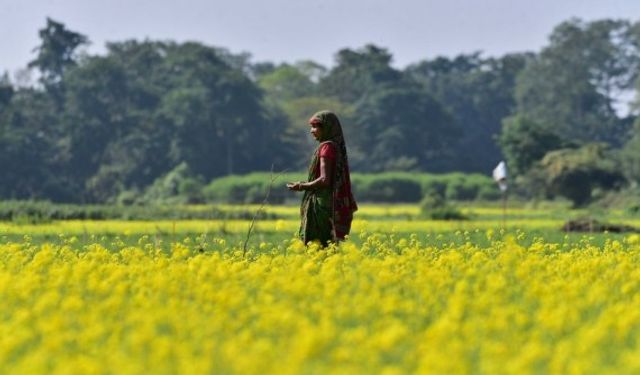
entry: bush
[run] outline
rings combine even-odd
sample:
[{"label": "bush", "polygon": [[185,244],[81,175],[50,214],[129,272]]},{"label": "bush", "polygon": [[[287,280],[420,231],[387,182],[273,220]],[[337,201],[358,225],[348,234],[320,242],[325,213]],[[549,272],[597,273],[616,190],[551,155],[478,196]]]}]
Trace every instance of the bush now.
[{"label": "bush", "polygon": [[[135,199],[134,203],[143,204],[187,204],[204,203],[202,192],[204,183],[200,177],[194,175],[187,163],[183,162],[164,175],[158,178],[139,196]],[[131,198],[126,196],[122,198]]]},{"label": "bush", "polygon": [[[264,200],[267,190],[271,184],[271,190],[268,203],[277,204],[283,203],[286,199],[295,197],[294,193],[289,192],[285,186],[286,182],[304,180],[302,174],[291,173],[273,176],[269,173],[251,173],[251,174],[240,176],[233,175],[215,179],[208,184],[203,190],[203,196],[205,201],[211,203],[215,202],[222,203],[239,204],[260,203]],[[278,177],[272,184],[271,182],[271,178]]]},{"label": "bush", "polygon": [[486,185],[480,186],[477,192],[477,199],[481,200],[490,201],[494,201],[502,199],[502,194],[496,184],[490,185],[492,186]]},{"label": "bush", "polygon": [[424,178],[421,184],[423,195],[424,196],[431,194],[437,194],[444,197],[447,189],[447,181],[443,178],[428,177]]},{"label": "bush", "polygon": [[368,176],[362,179],[357,178],[353,181],[354,193],[357,199],[362,201],[381,202],[395,203],[418,202],[422,195],[421,187],[418,181],[413,178],[381,174],[383,175],[378,175]]},{"label": "bush", "polygon": [[474,199],[477,195],[477,187],[466,183],[466,181],[462,179],[453,179],[447,186],[445,193],[446,199],[455,200],[470,200]]},{"label": "bush", "polygon": [[591,143],[576,149],[562,149],[549,152],[544,157],[536,166],[529,171],[530,175],[536,176],[544,181],[546,191],[552,194],[562,196],[572,201],[575,207],[581,207],[597,198],[597,190],[618,190],[627,182],[620,168],[616,155],[607,144]]},{"label": "bush", "polygon": [[435,191],[426,195],[420,203],[421,216],[429,218],[433,220],[467,220],[468,218],[460,211],[455,207],[448,204],[443,196]]},{"label": "bush", "polygon": [[442,208],[433,210],[429,213],[429,217],[433,220],[468,220],[468,217],[461,212],[456,208],[451,206],[447,206]]},{"label": "bush", "polygon": [[445,194],[446,198],[450,200],[473,200],[479,198],[479,193],[481,189],[489,189],[491,188],[496,189],[495,184],[489,177],[476,174],[463,175],[465,174],[454,173],[449,175],[447,179]]},{"label": "bush", "polygon": [[[419,203],[422,197],[432,192],[438,193],[450,200],[471,200],[480,198],[480,192],[497,190],[492,179],[484,175],[455,173],[438,175],[422,173],[392,172],[376,174],[352,174],[351,178],[354,195],[358,202],[403,203]],[[203,190],[202,195],[205,202],[213,202],[240,204],[262,202],[269,186],[271,177],[269,173],[253,173],[241,176],[228,176],[212,180]],[[297,199],[298,195],[287,190],[284,185],[287,181],[307,180],[303,173],[281,175],[272,187],[269,202],[275,204],[282,203],[289,199]],[[492,195],[485,192],[483,199],[500,198],[499,193]]]}]

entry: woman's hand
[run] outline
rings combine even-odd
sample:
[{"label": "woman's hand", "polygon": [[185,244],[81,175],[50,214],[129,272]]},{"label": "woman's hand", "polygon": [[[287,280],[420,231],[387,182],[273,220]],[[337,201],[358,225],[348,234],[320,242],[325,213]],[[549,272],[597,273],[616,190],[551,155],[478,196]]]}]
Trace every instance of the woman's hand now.
[{"label": "woman's hand", "polygon": [[320,157],[320,176],[313,181],[305,182],[291,182],[286,184],[288,189],[294,191],[313,190],[329,188],[332,186],[331,181],[333,173],[333,164],[324,157]]},{"label": "woman's hand", "polygon": [[296,191],[300,191],[304,190],[303,187],[303,183],[301,182],[290,182],[292,183],[287,183],[286,185],[289,190]]}]

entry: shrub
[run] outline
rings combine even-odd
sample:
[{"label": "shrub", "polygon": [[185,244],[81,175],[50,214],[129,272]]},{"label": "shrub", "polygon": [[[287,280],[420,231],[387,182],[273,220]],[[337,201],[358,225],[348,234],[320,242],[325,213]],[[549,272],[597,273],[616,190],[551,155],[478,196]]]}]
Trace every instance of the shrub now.
[{"label": "shrub", "polygon": [[433,192],[426,195],[422,200],[420,204],[421,216],[436,220],[467,220],[468,218],[460,211],[455,207],[448,204],[443,196],[435,192]]},{"label": "shrub", "polygon": [[358,199],[363,201],[396,203],[403,202],[415,202],[419,201],[422,195],[420,184],[415,179],[405,178],[397,176],[386,176],[382,175],[357,183],[353,183],[356,188],[354,193]]},{"label": "shrub", "polygon": [[[356,200],[362,202],[403,203],[420,202],[421,198],[431,192],[435,192],[451,200],[469,200],[478,199],[481,191],[487,191],[496,190],[493,180],[487,176],[475,174],[470,175],[459,173],[437,175],[422,173],[396,172],[389,172],[377,174],[361,174],[355,173],[351,175],[352,187]],[[237,176],[228,176],[215,179],[205,186],[202,192],[203,199],[207,202],[220,202],[236,204],[255,203],[262,202],[269,186],[271,177],[269,173],[252,173],[247,175]],[[289,199],[297,199],[298,195],[287,190],[284,185],[287,181],[306,180],[303,173],[292,173],[280,176],[274,183],[272,187],[269,202],[275,204],[282,203]],[[493,195],[486,193],[482,199],[499,198],[499,194]]]},{"label": "shrub", "polygon": [[468,174],[454,173],[447,176],[445,195],[448,200],[473,200],[479,198],[479,193],[482,188],[487,189],[491,188],[495,189],[495,184],[491,178],[477,174]]},{"label": "shrub", "polygon": [[626,181],[622,172],[619,168],[615,153],[611,150],[609,144],[591,143],[576,149],[562,149],[549,152],[544,157],[529,173],[540,176],[545,181],[545,189],[552,194],[562,196],[572,201],[575,207],[583,206],[596,198],[597,189],[613,190],[618,189],[624,185]]},{"label": "shrub", "polygon": [[493,201],[498,200],[502,198],[502,194],[497,185],[484,185],[479,187],[476,198],[480,200]]},{"label": "shrub", "polygon": [[452,179],[447,185],[445,193],[446,199],[455,200],[471,200],[475,198],[477,194],[477,188],[474,186],[466,183],[465,179]]},{"label": "shrub", "polygon": [[303,175],[299,174],[291,173],[273,176],[269,173],[251,173],[251,174],[240,176],[228,176],[215,179],[203,188],[203,197],[206,202],[214,202],[238,204],[255,203],[262,202],[269,187],[272,178],[277,177],[271,187],[269,202],[275,204],[283,203],[288,198],[294,197],[294,193],[289,192],[285,186],[285,182],[304,180]]},{"label": "shrub", "polygon": [[421,183],[423,195],[425,196],[433,193],[438,194],[444,197],[447,189],[447,183],[446,179],[441,178],[437,178],[429,176],[430,177],[423,178],[422,185]]},{"label": "shrub", "polygon": [[452,206],[445,206],[445,207],[438,209],[433,210],[429,213],[429,217],[434,220],[468,220],[468,217],[461,212],[456,208]]},{"label": "shrub", "polygon": [[184,204],[203,203],[202,191],[203,183],[201,177],[194,175],[187,163],[183,162],[166,174],[156,179],[153,184],[146,189],[143,194],[136,199],[135,203],[144,204]]}]

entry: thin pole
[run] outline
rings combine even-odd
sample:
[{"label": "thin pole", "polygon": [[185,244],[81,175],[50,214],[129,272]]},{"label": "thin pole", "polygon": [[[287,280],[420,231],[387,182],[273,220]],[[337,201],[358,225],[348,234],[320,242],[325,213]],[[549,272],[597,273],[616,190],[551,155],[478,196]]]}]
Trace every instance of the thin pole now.
[{"label": "thin pole", "polygon": [[502,225],[504,230],[506,230],[506,219],[507,201],[507,192],[508,191],[504,190],[502,196],[503,194],[503,210]]}]

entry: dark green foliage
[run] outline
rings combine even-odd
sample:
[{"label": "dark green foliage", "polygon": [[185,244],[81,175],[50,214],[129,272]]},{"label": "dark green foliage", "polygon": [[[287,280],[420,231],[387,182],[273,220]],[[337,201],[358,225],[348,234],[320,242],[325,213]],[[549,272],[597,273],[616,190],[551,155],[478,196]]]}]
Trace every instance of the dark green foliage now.
[{"label": "dark green foliage", "polygon": [[[352,188],[357,202],[386,202],[390,203],[411,202],[419,202],[424,194],[434,191],[443,194],[449,190],[448,200],[470,200],[477,199],[480,192],[492,189],[498,190],[494,183],[488,176],[474,175],[467,175],[459,173],[439,175],[432,175],[421,173],[390,172],[377,174],[363,174],[355,173],[351,175]],[[213,203],[258,203],[263,201],[270,182],[270,175],[266,173],[254,173],[243,176],[228,176],[214,180],[204,188],[203,193],[206,201]],[[287,201],[299,202],[300,196],[287,190],[284,186],[284,182],[304,180],[306,177],[302,174],[283,174],[272,186],[269,203],[281,203]],[[449,189],[449,185],[457,187]]]},{"label": "dark green foliage", "polygon": [[202,192],[204,185],[202,178],[194,174],[188,164],[183,162],[166,174],[155,180],[145,191],[141,196],[134,200],[134,203],[141,204],[150,204],[154,205],[161,204],[195,204],[204,202],[204,198]]},{"label": "dark green foliage", "polygon": [[308,162],[309,155],[316,145],[316,143],[309,134],[308,118],[320,109],[330,109],[338,114],[345,125],[353,112],[351,108],[335,98],[319,95],[318,81],[326,75],[326,68],[311,61],[303,61],[292,65],[284,64],[266,69],[261,64],[258,68],[260,72],[257,78],[258,86],[265,91],[265,102],[268,108],[281,123],[287,125],[282,134],[278,134],[278,140],[282,148],[287,150],[288,162],[281,164],[297,170],[305,168]]},{"label": "dark green foliage", "polygon": [[60,143],[57,126],[60,122],[56,115],[55,104],[51,97],[42,92],[31,89],[24,89],[14,92],[6,109],[0,113],[0,164],[2,168],[2,177],[0,181],[0,197],[15,199],[21,199],[46,198],[58,200],[70,199],[78,190],[76,185],[59,173],[59,167],[64,161],[64,145]]},{"label": "dark green foliage", "polygon": [[494,185],[483,184],[478,188],[477,195],[477,199],[483,201],[494,201],[498,200],[502,198],[502,194],[498,188]]},{"label": "dark green foliage", "polygon": [[[572,19],[557,26],[550,37],[550,43],[540,53],[530,60],[517,79],[515,98],[517,103],[517,114],[505,120],[499,142],[512,175],[516,176],[516,190],[525,192],[529,197],[552,198],[559,195],[571,199],[576,206],[583,205],[602,195],[602,190],[617,189],[624,180],[623,174],[633,180],[636,168],[633,137],[629,137],[633,116],[619,116],[613,108],[636,80],[640,58],[640,25],[621,20],[603,20],[588,22]],[[589,143],[602,142],[617,148],[629,138],[627,149],[621,153],[620,160],[614,160],[613,153]]]},{"label": "dark green foliage", "polygon": [[532,58],[532,54],[513,54],[498,58],[484,58],[478,53],[466,55],[460,55],[453,58],[438,57],[432,60],[426,60],[408,67],[404,72],[408,77],[417,82],[444,107],[450,115],[451,126],[459,129],[444,156],[431,161],[427,167],[432,171],[447,171],[454,170],[468,172],[487,173],[501,157],[500,149],[496,143],[495,136],[500,133],[502,119],[515,111],[514,93],[516,76],[524,67],[528,59]]},{"label": "dark green foliage", "polygon": [[633,187],[630,187],[626,189],[606,191],[601,198],[589,206],[591,207],[602,210],[602,212],[613,212],[613,210],[619,210],[631,216],[638,217],[640,214],[640,188],[637,186]]},{"label": "dark green foliage", "polygon": [[[499,160],[506,159],[514,182],[512,191],[531,197],[573,196],[575,204],[583,204],[620,184],[620,172],[634,184],[640,183],[638,128],[632,128],[636,114],[620,115],[613,109],[628,90],[639,85],[637,78],[640,64],[640,24],[622,20],[568,21],[558,26],[541,52],[484,58],[478,53],[425,60],[401,70],[392,66],[393,56],[388,50],[374,45],[340,50],[331,70],[309,60],[290,64],[252,63],[248,53],[234,54],[225,49],[191,42],[136,40],[107,43],[106,53],[97,56],[80,53],[89,38],[47,18],[35,58],[28,66],[38,69],[41,80],[37,87],[13,86],[6,73],[0,79],[0,199],[45,199],[57,202],[98,203],[261,202],[268,187],[268,174],[238,177],[256,171],[305,169],[316,144],[309,135],[307,120],[316,110],[331,109],[339,115],[346,135],[351,171],[377,174],[352,176],[359,201],[418,202],[422,196],[433,191],[450,200],[497,199],[501,194],[488,177],[416,174],[420,172],[476,171],[486,176]],[[581,146],[598,140],[615,147],[624,147],[610,169],[594,157],[551,174],[562,158],[574,161]],[[271,202],[299,199],[278,184],[272,192]]]},{"label": "dark green foliage", "polygon": [[469,218],[456,208],[448,203],[442,195],[434,191],[432,191],[426,194],[420,203],[421,216],[434,220],[466,220]]},{"label": "dark green foliage", "polygon": [[539,161],[548,152],[554,150],[571,146],[571,143],[560,138],[554,131],[535,122],[521,115],[504,119],[503,128],[498,140],[504,154],[510,173],[516,176],[523,174],[537,161]]},{"label": "dark green foliage", "polygon": [[457,134],[457,127],[441,104],[435,100],[429,92],[422,90],[418,84],[391,66],[392,56],[387,50],[373,45],[368,45],[358,50],[344,49],[339,51],[336,57],[336,65],[319,83],[319,90],[322,95],[334,97],[353,108],[353,117],[341,117],[350,150],[350,165],[356,170],[367,172],[378,172],[398,170],[436,170],[435,166],[442,158],[448,156],[446,147],[452,143]]},{"label": "dark green foliage", "polygon": [[[498,193],[498,195],[492,195],[496,199],[499,197],[499,191],[495,182],[489,177],[485,175],[476,174],[448,173],[450,174],[433,175],[423,174],[421,183],[422,187],[423,195],[426,195],[430,192],[435,192],[450,200],[462,201],[466,200],[485,199],[490,199],[490,194],[486,193],[492,191]],[[484,191],[485,193],[481,198],[480,193]]]},{"label": "dark green foliage", "polygon": [[70,67],[76,65],[76,50],[78,47],[89,43],[88,38],[81,34],[67,29],[64,24],[55,21],[47,17],[45,28],[39,30],[39,35],[42,43],[37,48],[37,57],[29,63],[29,68],[37,68],[41,74],[41,81],[50,89],[59,84],[65,71]]},{"label": "dark green foliage", "polygon": [[535,59],[531,60],[517,80],[516,96],[518,113],[547,128],[552,128],[561,138],[581,142],[605,142],[617,146],[621,144],[628,129],[628,123],[620,120],[614,110],[614,104],[619,97],[622,91],[632,86],[637,74],[640,58],[638,36],[634,34],[632,25],[629,21],[603,20],[588,22],[572,19],[557,26],[550,37],[550,42]]},{"label": "dark green foliage", "polygon": [[451,155],[447,153],[449,145],[453,143],[458,132],[448,113],[427,93],[418,89],[417,86],[405,85],[398,87],[381,87],[364,96],[356,107],[352,135],[349,139],[350,147],[359,151],[350,161],[353,168],[365,172],[378,172],[400,170],[433,170],[432,165]]},{"label": "dark green foliage", "polygon": [[30,65],[41,70],[46,92],[35,89],[5,90],[8,81],[3,79],[0,94],[0,161],[6,169],[0,188],[0,198],[45,198],[61,202],[113,202],[122,194],[135,195],[182,163],[188,163],[194,177],[183,188],[192,192],[187,201],[199,201],[197,179],[204,181],[230,173],[246,173],[252,170],[267,170],[273,165],[282,169],[291,158],[291,153],[279,138],[287,125],[282,115],[270,111],[263,103],[263,94],[244,71],[247,59],[245,55],[234,56],[223,50],[194,43],[135,41],[107,43],[107,54],[76,59],[75,49],[87,41],[85,37],[50,19],[41,32],[42,44],[37,58]]},{"label": "dark green foliage", "polygon": [[10,103],[12,98],[15,93],[15,90],[12,85],[10,81],[7,73],[5,72],[0,78],[0,117]]},{"label": "dark green foliage", "polygon": [[268,95],[279,100],[286,101],[306,96],[312,96],[315,92],[315,85],[311,78],[303,73],[300,68],[285,64],[262,76],[258,80],[260,87],[263,88]]},{"label": "dark green foliage", "polygon": [[563,196],[571,200],[576,207],[582,206],[590,201],[596,188],[609,189],[616,189],[621,187],[625,182],[624,174],[617,168],[618,162],[605,144],[588,144],[578,149],[562,149],[549,152],[530,173],[535,174],[536,178],[543,179],[546,187],[551,193]]},{"label": "dark green foliage", "polygon": [[633,134],[625,144],[620,153],[620,157],[623,168],[622,171],[629,180],[636,184],[640,184],[640,121],[637,121],[634,127]]},{"label": "dark green foliage", "polygon": [[[272,176],[268,173],[252,173],[244,176],[229,176],[213,180],[212,182],[205,187],[203,191],[204,197],[207,202],[232,203],[261,203],[264,199],[270,184],[271,190],[269,198],[269,203],[275,204],[282,203],[287,199],[299,199],[300,197],[287,190],[285,186],[286,182],[305,180],[304,174],[292,174],[290,173]],[[277,179],[271,184],[272,177]]]},{"label": "dark green foliage", "polygon": [[461,177],[455,177],[450,179],[447,185],[445,192],[445,197],[449,199],[460,200],[472,200],[477,198],[480,186],[469,178],[460,176]]},{"label": "dark green foliage", "polygon": [[370,176],[364,175],[354,175],[352,183],[354,194],[358,200],[370,202],[392,202],[396,203],[405,202],[416,202],[420,200],[422,195],[420,182],[415,179],[411,179],[401,176],[390,174],[383,174]]},{"label": "dark green foliage", "polygon": [[454,173],[448,174],[433,174],[398,172],[389,172],[377,174],[352,174],[352,184],[356,200],[375,202],[419,202],[425,195],[436,194],[451,200],[473,200],[478,199],[480,190],[498,190],[492,179],[486,176],[471,174]]},{"label": "dark green foliage", "polygon": [[77,178],[92,179],[101,166],[110,165],[120,174],[116,180],[121,181],[126,188],[146,186],[173,166],[186,162],[195,174],[207,179],[234,172],[246,172],[252,169],[267,169],[283,154],[268,147],[277,143],[274,139],[284,126],[270,118],[261,106],[261,93],[243,73],[230,67],[216,54],[216,50],[196,43],[179,44],[130,41],[109,45],[110,55],[92,59],[69,75],[68,94],[70,123],[85,125],[76,128],[72,143],[76,173],[83,173]]},{"label": "dark green foliage", "polygon": [[379,88],[384,85],[393,85],[403,78],[401,72],[391,67],[392,55],[384,48],[369,44],[359,50],[343,49],[336,54],[336,66],[320,82],[320,90],[323,95],[335,97],[345,103],[354,104],[369,93],[371,93],[373,88]]}]

